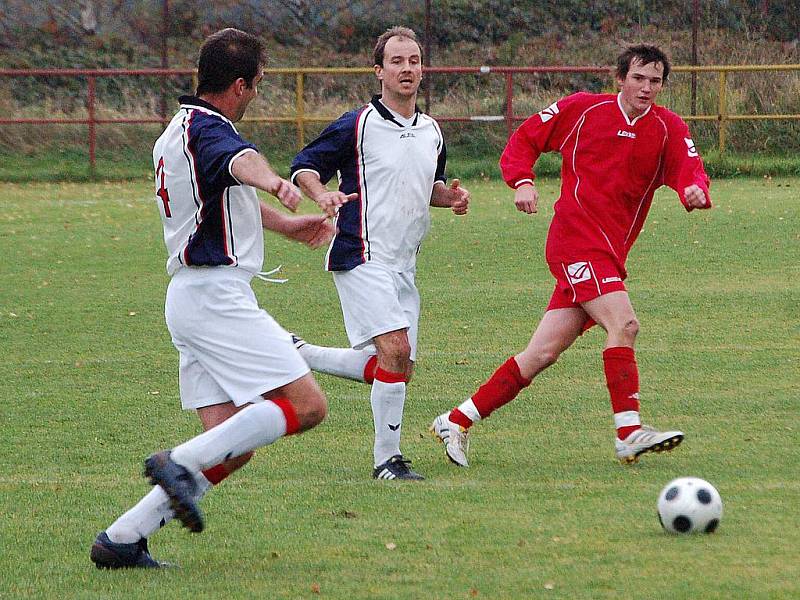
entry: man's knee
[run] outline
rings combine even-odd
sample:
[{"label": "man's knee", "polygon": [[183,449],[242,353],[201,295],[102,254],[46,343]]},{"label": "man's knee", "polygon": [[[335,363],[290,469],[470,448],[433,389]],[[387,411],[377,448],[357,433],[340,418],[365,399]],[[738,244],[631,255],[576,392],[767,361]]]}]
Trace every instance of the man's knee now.
[{"label": "man's knee", "polygon": [[376,344],[378,364],[381,368],[394,372],[410,375],[411,362],[410,358],[411,352],[411,346],[407,336],[404,331],[402,334],[397,333],[389,334],[382,336],[380,340],[376,340]]},{"label": "man's knee", "polygon": [[632,317],[621,325],[619,333],[624,336],[632,339],[636,337],[639,331],[640,325],[636,317]]},{"label": "man's knee", "polygon": [[325,418],[327,414],[327,400],[324,394],[320,389],[302,398],[291,402],[295,410],[299,424],[299,431],[305,431],[314,427],[322,422]]}]

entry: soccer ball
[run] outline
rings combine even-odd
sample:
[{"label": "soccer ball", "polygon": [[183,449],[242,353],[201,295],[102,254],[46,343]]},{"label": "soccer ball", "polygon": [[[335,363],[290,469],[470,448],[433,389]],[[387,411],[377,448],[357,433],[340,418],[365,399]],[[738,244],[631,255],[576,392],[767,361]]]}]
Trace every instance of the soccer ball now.
[{"label": "soccer ball", "polygon": [[722,500],[717,490],[705,480],[693,477],[684,477],[673,480],[664,487],[659,496],[658,503],[658,515],[662,526],[667,532],[675,534],[708,533],[715,531],[719,524],[723,510]]}]

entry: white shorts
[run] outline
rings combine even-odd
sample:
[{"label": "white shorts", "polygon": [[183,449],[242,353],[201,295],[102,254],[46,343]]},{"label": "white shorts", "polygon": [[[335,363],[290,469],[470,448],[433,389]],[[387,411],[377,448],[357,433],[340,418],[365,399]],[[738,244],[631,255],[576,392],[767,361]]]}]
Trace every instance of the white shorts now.
[{"label": "white shorts", "polygon": [[180,355],[180,395],[184,409],[194,409],[232,401],[237,406],[262,399],[260,395],[299,379],[310,370],[293,345],[290,335],[265,311],[260,309],[249,282],[252,275],[242,269],[213,267],[209,268],[181,268],[173,276],[167,290],[165,316],[172,340]]},{"label": "white shorts", "polygon": [[406,329],[411,349],[411,361],[416,358],[418,324],[420,312],[420,298],[415,283],[415,269],[397,273],[383,265],[373,262],[366,262],[348,271],[333,271],[333,277],[340,300],[347,334],[352,347],[356,349],[374,349],[372,340],[375,336],[401,329]]}]

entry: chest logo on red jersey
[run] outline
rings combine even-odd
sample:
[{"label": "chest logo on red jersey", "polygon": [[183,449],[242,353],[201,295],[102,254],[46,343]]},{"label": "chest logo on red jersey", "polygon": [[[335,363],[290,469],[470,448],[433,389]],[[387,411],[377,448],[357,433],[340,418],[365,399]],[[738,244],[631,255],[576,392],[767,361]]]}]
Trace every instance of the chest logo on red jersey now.
[{"label": "chest logo on red jersey", "polygon": [[567,272],[571,283],[575,284],[592,279],[592,274],[590,266],[588,262],[578,262],[567,265]]},{"label": "chest logo on red jersey", "polygon": [[542,123],[546,123],[559,113],[559,109],[557,103],[553,103],[548,107],[538,113],[542,121]]},{"label": "chest logo on red jersey", "polygon": [[636,133],[628,131],[622,130],[618,130],[617,135],[619,137],[624,137],[634,139],[636,139]]}]

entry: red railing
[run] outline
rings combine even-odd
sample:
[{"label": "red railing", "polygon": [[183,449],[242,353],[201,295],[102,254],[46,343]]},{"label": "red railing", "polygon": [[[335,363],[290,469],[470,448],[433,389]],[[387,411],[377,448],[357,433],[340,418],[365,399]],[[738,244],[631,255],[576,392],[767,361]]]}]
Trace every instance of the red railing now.
[{"label": "red railing", "polygon": [[[98,77],[140,76],[157,77],[192,76],[196,79],[196,70],[189,69],[0,69],[0,77],[82,77],[87,79],[86,118],[0,118],[0,124],[33,124],[40,125],[79,124],[88,126],[89,161],[92,168],[96,166],[96,126],[108,124],[143,124],[166,123],[167,115],[129,118],[97,118],[96,113],[96,81]],[[480,75],[499,74],[505,76],[505,111],[503,115],[484,115],[464,117],[459,116],[435,115],[439,122],[505,121],[509,136],[513,131],[515,123],[525,119],[529,115],[519,116],[513,113],[513,77],[515,73],[608,73],[607,67],[481,67],[440,67],[426,68],[425,73],[476,74]],[[294,115],[280,116],[249,116],[244,121],[270,123],[291,122],[296,124],[298,145],[303,146],[305,138],[305,124],[315,122],[329,122],[337,116],[307,115],[303,98],[304,80],[307,75],[320,74],[365,75],[373,72],[372,68],[276,68],[264,70],[265,77],[271,75],[295,75],[296,109]]]},{"label": "red railing", "polygon": [[[161,77],[192,76],[196,87],[196,71],[192,69],[36,69],[26,70],[0,69],[0,77],[86,77],[88,85],[86,105],[87,118],[0,118],[0,124],[82,124],[88,126],[89,165],[94,169],[96,161],[96,126],[106,124],[140,124],[167,123],[167,115],[130,118],[96,118],[96,78],[103,77],[136,76]],[[426,109],[441,122],[504,121],[510,137],[516,123],[530,115],[515,115],[513,81],[514,74],[569,73],[612,73],[609,67],[591,66],[587,67],[567,66],[512,67],[479,66],[475,67],[425,67],[425,74],[444,74],[503,75],[505,82],[505,109],[503,115],[451,116],[432,109],[428,95]],[[728,112],[726,99],[727,73],[738,71],[800,71],[800,64],[779,65],[702,66],[698,67],[678,66],[672,69],[676,72],[717,72],[719,76],[718,109],[715,114],[683,116],[688,121],[717,121],[719,125],[719,150],[725,151],[726,125],[733,120],[777,119],[790,120],[800,119],[800,114],[756,114],[736,115]],[[305,76],[315,74],[361,75],[374,73],[372,68],[272,68],[264,70],[265,77],[272,75],[295,75],[295,114],[280,116],[250,116],[243,120],[249,122],[280,123],[295,123],[299,148],[305,143],[305,123],[331,121],[337,116],[306,115],[304,93]]]}]

